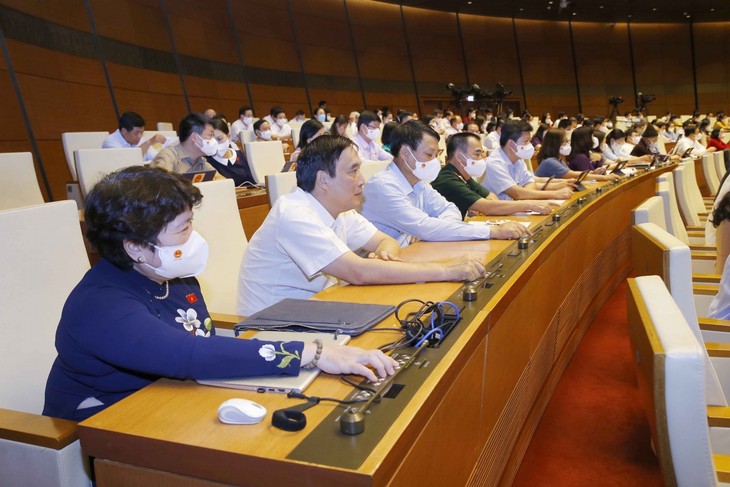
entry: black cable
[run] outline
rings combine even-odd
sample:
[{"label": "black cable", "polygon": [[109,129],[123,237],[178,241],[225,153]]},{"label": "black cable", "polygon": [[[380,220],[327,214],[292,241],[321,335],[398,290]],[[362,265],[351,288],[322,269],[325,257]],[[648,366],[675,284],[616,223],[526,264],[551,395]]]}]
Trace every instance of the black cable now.
[{"label": "black cable", "polygon": [[348,405],[360,403],[364,402],[368,399],[350,400],[350,401],[331,398],[320,397],[308,396],[300,392],[292,391],[287,394],[288,399],[289,398],[303,399],[307,401],[315,401],[319,402],[324,401],[334,402],[339,404]]}]

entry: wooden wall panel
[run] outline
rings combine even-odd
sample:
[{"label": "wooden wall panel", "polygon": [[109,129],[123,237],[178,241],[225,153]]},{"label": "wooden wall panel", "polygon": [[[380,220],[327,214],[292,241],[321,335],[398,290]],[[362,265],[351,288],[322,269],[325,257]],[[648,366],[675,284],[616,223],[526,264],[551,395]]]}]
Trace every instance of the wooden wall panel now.
[{"label": "wooden wall panel", "polygon": [[81,31],[90,32],[90,25],[84,4],[84,0],[69,0],[57,1],[35,0],[3,0],[2,5],[26,13],[39,18]]},{"label": "wooden wall panel", "polygon": [[703,23],[693,25],[699,105],[699,111],[704,112],[730,111],[730,23]]},{"label": "wooden wall panel", "polygon": [[471,83],[478,83],[482,90],[489,92],[494,90],[496,83],[502,82],[508,90],[513,92],[513,96],[522,96],[520,81],[520,69],[514,39],[513,28],[511,19],[487,18],[474,15],[460,15],[461,28],[464,41],[464,47],[468,68]]},{"label": "wooden wall panel", "polygon": [[457,25],[456,14],[445,12],[403,7],[411,55],[418,87],[419,95],[448,95],[448,90],[444,87],[449,82],[459,85],[466,85],[465,71]]},{"label": "wooden wall panel", "polygon": [[[251,88],[252,96],[256,102],[256,107],[255,116],[262,118],[268,114],[272,106],[279,106],[285,110],[289,118],[293,118],[295,112],[299,109],[307,110],[305,93],[303,88],[265,85],[251,84]],[[313,100],[314,104],[318,100]]]},{"label": "wooden wall panel", "polygon": [[655,94],[658,99],[649,105],[649,113],[662,114],[670,110],[676,113],[691,113],[694,109],[694,95],[691,50],[689,26],[685,24],[631,24],[631,28],[636,72],[637,91]]},{"label": "wooden wall panel", "polygon": [[550,111],[563,111],[573,114],[578,113],[578,102],[570,43],[568,22],[517,20],[516,27],[521,56],[527,103],[529,111],[534,114]]},{"label": "wooden wall panel", "polygon": [[166,0],[172,30],[175,41],[175,46],[178,54],[227,63],[239,64],[230,19],[228,13],[226,0],[208,0],[201,2],[194,0]]},{"label": "wooden wall panel", "polygon": [[107,0],[90,0],[97,31],[100,36],[108,38],[138,46],[170,52],[171,46],[169,35],[165,23],[159,0],[144,2],[137,0],[115,0],[111,3]]},{"label": "wooden wall panel", "polygon": [[623,110],[633,108],[633,83],[627,24],[621,23],[612,24],[604,23],[574,22],[572,26],[583,113],[588,116],[602,115],[608,117],[612,108],[608,103],[608,98],[615,96],[623,96],[626,101],[618,109]]}]

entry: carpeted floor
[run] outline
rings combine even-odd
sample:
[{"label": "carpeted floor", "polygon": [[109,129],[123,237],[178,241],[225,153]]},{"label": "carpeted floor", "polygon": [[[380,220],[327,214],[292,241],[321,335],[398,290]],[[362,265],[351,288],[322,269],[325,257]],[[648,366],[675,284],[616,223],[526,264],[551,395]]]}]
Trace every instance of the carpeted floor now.
[{"label": "carpeted floor", "polygon": [[658,462],[651,450],[648,426],[640,404],[627,331],[626,302],[628,288],[625,281],[604,306],[586,333],[564,374],[539,424],[513,485],[521,487],[564,486],[634,486],[649,487],[663,485]]}]

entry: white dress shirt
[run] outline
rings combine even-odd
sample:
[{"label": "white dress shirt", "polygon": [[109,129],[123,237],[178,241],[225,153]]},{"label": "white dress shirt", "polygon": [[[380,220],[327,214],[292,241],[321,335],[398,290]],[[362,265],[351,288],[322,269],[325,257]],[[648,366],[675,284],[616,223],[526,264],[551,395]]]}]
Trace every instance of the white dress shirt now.
[{"label": "white dress shirt", "polygon": [[347,252],[361,249],[376,233],[376,228],[354,210],[342,213],[336,219],[310,194],[297,187],[293,192],[279,197],[262,225],[254,234],[248,245],[241,263],[238,292],[238,313],[249,316],[286,298],[304,299],[336,283],[337,279],[322,273],[322,269]]},{"label": "white dress shirt", "polygon": [[245,124],[240,118],[231,124],[231,135],[230,139],[234,141],[240,141],[240,137],[241,133],[245,130],[253,130],[253,122],[249,125]]},{"label": "white dress shirt", "polygon": [[393,156],[387,152],[378,144],[373,141],[367,142],[364,139],[358,132],[353,139],[353,142],[358,146],[358,155],[363,162],[372,161],[389,161],[393,159]]},{"label": "white dress shirt", "polygon": [[730,258],[728,258],[725,263],[718,293],[713,299],[708,310],[708,317],[715,319],[730,319]]},{"label": "white dress shirt", "polygon": [[[105,138],[102,144],[102,149],[115,148],[135,148],[140,146],[138,145],[133,145],[127,142],[123,137],[119,129],[118,129]],[[145,161],[150,161],[154,158],[157,153],[150,145],[147,152],[143,155]]]},{"label": "white dress shirt", "polygon": [[688,137],[683,136],[677,143],[675,147],[674,153],[681,157],[689,148],[693,148],[691,155],[692,157],[701,156],[706,152],[706,148],[702,144],[697,141],[694,141]]},{"label": "white dress shirt", "polygon": [[364,187],[365,200],[362,210],[363,216],[373,223],[378,229],[396,239],[402,247],[408,245],[415,238],[427,241],[451,241],[489,239],[490,234],[489,226],[471,225],[462,221],[461,214],[457,207],[432,188],[430,184],[420,181],[412,187],[395,163],[391,162],[385,169],[371,178]]},{"label": "white dress shirt", "polygon": [[494,130],[487,135],[484,140],[484,144],[490,152],[495,150],[500,147],[500,134],[495,130]]},{"label": "white dress shirt", "polygon": [[486,161],[486,174],[481,184],[491,192],[498,196],[500,200],[511,200],[513,199],[504,192],[508,189],[515,186],[522,187],[535,181],[534,176],[529,171],[524,160],[519,159],[513,164],[501,147],[491,153]]},{"label": "white dress shirt", "polygon": [[268,115],[263,119],[269,122],[271,129],[272,133],[277,136],[281,138],[287,138],[291,137],[292,131],[292,127],[287,123],[285,123],[280,127],[276,122],[271,116],[272,115]]}]

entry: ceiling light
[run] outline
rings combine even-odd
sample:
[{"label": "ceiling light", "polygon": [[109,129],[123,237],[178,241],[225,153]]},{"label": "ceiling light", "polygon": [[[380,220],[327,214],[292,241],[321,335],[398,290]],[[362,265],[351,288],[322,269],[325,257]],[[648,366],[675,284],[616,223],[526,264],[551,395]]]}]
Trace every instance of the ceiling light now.
[{"label": "ceiling light", "polygon": [[657,11],[657,9],[655,6],[653,9],[652,7],[652,11],[655,11],[653,12]]}]

